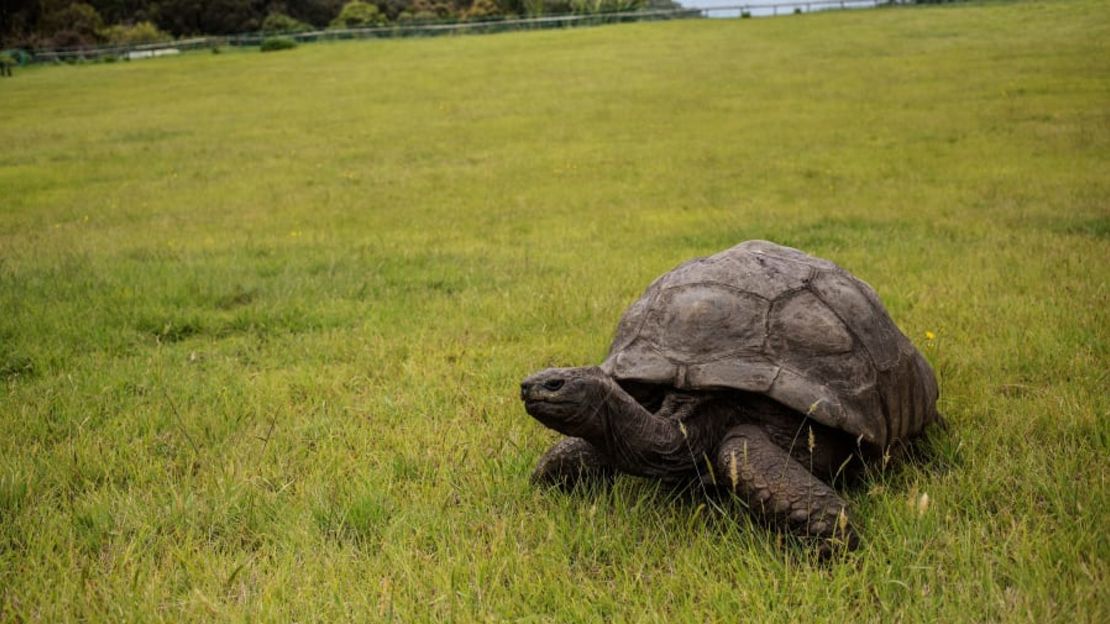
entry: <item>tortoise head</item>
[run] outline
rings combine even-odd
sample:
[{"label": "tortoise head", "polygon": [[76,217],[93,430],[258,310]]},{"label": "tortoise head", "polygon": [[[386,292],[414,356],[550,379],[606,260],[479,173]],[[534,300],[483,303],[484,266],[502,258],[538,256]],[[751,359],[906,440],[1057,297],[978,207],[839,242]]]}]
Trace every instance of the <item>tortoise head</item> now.
[{"label": "tortoise head", "polygon": [[521,384],[521,398],[528,413],[545,426],[570,436],[589,437],[605,425],[597,417],[597,407],[604,402],[616,384],[595,365],[595,367],[549,368],[527,377]]},{"label": "tortoise head", "polygon": [[668,477],[691,471],[694,454],[682,429],[673,421],[651,413],[613,379],[597,367],[545,369],[527,378],[521,383],[521,397],[529,414],[544,425],[568,436],[582,438],[593,446],[622,471],[645,476]]}]

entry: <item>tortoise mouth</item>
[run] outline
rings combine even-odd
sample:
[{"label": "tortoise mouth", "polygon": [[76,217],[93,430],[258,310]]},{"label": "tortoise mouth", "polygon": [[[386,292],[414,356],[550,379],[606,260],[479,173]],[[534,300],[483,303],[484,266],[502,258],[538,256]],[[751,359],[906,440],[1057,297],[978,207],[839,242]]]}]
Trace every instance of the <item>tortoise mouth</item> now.
[{"label": "tortoise mouth", "polygon": [[573,434],[568,428],[575,420],[572,410],[566,409],[562,404],[558,404],[545,400],[525,400],[525,410],[528,415],[545,427],[569,435]]},{"label": "tortoise mouth", "polygon": [[525,406],[526,411],[533,413],[535,408],[543,406],[559,406],[576,404],[574,400],[564,400],[548,397],[534,397],[522,396],[522,400]]}]

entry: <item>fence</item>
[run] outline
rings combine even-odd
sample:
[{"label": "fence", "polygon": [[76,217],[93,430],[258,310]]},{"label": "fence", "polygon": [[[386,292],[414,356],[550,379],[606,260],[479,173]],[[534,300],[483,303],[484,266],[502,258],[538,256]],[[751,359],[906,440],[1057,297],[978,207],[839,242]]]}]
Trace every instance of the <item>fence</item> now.
[{"label": "fence", "polygon": [[492,19],[479,21],[424,23],[349,29],[334,29],[281,33],[251,33],[218,37],[200,37],[160,43],[122,46],[91,46],[35,51],[30,54],[30,61],[36,63],[110,60],[123,59],[130,60],[178,54],[185,51],[228,47],[256,47],[267,37],[278,35],[300,42],[311,42],[376,38],[421,37],[468,33],[489,33],[522,30],[564,28],[644,21],[717,17],[757,17],[799,12],[874,7],[896,3],[891,0],[800,0],[789,3],[746,3],[712,6],[586,14],[570,14],[523,18]]},{"label": "fence", "polygon": [[792,1],[784,0],[772,3],[743,3],[731,2],[719,5],[711,4],[705,4],[697,9],[703,17],[716,18],[741,17],[763,17],[820,11],[878,7],[909,3],[913,0],[796,0]]}]

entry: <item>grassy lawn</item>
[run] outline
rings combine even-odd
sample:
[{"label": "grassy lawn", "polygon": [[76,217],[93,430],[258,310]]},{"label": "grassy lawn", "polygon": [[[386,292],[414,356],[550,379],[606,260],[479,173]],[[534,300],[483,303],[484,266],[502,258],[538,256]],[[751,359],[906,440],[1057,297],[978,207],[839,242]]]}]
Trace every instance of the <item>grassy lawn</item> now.
[{"label": "grassy lawn", "polygon": [[[424,620],[807,621],[1108,621],[1110,603],[1110,7],[1098,0],[1069,0],[828,13],[778,19],[689,21],[487,36],[310,45],[280,53],[195,54],[142,62],[23,69],[0,83],[0,551],[0,621]],[[934,462],[890,471],[849,492],[865,545],[828,566],[747,520],[738,504],[721,512],[632,477],[607,490],[567,495],[532,489],[527,474],[555,436],[527,417],[517,399],[519,379],[540,367],[600,362],[621,311],[658,275],[682,261],[752,238],[768,238],[834,260],[875,286],[897,322],[937,368],[949,430],[929,436]]]}]

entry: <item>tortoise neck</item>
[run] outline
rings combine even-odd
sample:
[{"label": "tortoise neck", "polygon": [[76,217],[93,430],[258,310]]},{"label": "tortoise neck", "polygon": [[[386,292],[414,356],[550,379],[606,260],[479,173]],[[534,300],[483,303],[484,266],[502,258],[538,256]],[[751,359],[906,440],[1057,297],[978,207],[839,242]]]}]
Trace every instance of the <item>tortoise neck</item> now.
[{"label": "tortoise neck", "polygon": [[600,450],[622,470],[635,475],[665,478],[678,476],[687,473],[693,468],[695,459],[700,449],[691,449],[682,424],[678,421],[660,417],[648,411],[614,381],[606,379],[595,402],[597,413],[590,421],[597,423],[596,439],[586,438]]}]

